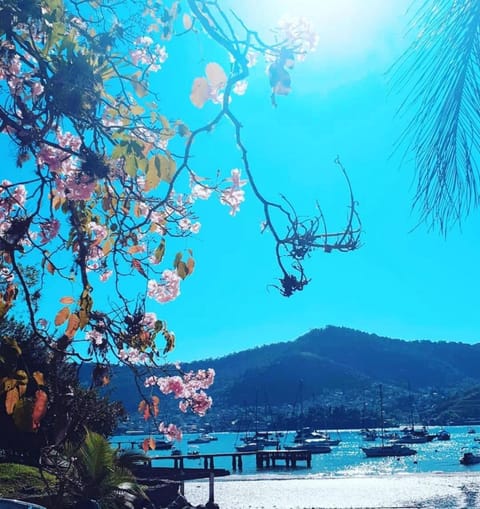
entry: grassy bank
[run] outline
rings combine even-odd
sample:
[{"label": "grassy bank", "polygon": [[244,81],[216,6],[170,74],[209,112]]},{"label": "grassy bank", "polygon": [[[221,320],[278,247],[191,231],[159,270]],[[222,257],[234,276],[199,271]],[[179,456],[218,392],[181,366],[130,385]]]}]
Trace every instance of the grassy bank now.
[{"label": "grassy bank", "polygon": [[[0,497],[21,499],[27,497],[45,494],[45,482],[41,476],[38,468],[12,463],[0,463]],[[54,485],[55,481],[55,477],[48,473],[44,472],[44,476],[50,486]]]}]

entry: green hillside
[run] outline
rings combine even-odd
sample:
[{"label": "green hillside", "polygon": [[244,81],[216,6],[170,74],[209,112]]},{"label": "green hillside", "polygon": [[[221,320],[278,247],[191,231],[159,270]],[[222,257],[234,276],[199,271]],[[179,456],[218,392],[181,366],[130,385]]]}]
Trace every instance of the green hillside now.
[{"label": "green hillside", "polygon": [[[323,329],[315,329],[293,341],[268,345],[236,353],[217,359],[208,359],[184,365],[185,370],[212,367],[216,372],[216,381],[210,392],[214,399],[214,406],[208,418],[219,426],[227,427],[243,413],[253,413],[252,407],[263,406],[262,418],[291,424],[300,411],[311,415],[313,419],[330,419],[342,415],[344,425],[356,425],[375,420],[378,413],[378,384],[384,387],[386,416],[401,422],[408,422],[412,419],[443,423],[480,419],[480,352],[480,344],[471,345],[455,342],[409,341],[387,338],[346,328],[329,326]],[[112,398],[120,398],[133,415],[136,411],[139,395],[126,368],[118,368],[114,374],[110,388]],[[173,407],[164,401],[164,412]]]}]

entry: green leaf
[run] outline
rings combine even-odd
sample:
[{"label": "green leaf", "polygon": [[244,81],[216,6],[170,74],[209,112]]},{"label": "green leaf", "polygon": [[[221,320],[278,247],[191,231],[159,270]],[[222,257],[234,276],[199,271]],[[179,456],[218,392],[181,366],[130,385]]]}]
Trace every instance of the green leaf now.
[{"label": "green leaf", "polygon": [[135,105],[130,108],[130,112],[134,115],[141,115],[145,113],[145,109],[141,106],[139,105]]},{"label": "green leaf", "polygon": [[162,180],[167,182],[171,182],[171,181],[174,176],[176,172],[176,164],[175,160],[169,157],[163,156],[158,156],[160,159],[160,175]]},{"label": "green leaf", "polygon": [[127,150],[125,144],[120,143],[116,145],[112,151],[111,156],[112,159],[118,159],[126,155]]},{"label": "green leaf", "polygon": [[166,245],[165,239],[162,239],[159,246],[155,251],[154,254],[155,258],[158,262],[159,263],[162,261],[165,253]]},{"label": "green leaf", "polygon": [[146,96],[148,94],[148,90],[144,84],[139,81],[133,81],[133,86],[136,93],[138,97],[142,98]]},{"label": "green leaf", "polygon": [[136,157],[132,154],[128,154],[125,158],[125,170],[128,175],[132,177],[135,177],[137,173]]},{"label": "green leaf", "polygon": [[145,185],[145,191],[149,191],[156,188],[159,184],[161,180],[160,175],[160,163],[159,156],[153,156],[148,162],[146,174]]}]

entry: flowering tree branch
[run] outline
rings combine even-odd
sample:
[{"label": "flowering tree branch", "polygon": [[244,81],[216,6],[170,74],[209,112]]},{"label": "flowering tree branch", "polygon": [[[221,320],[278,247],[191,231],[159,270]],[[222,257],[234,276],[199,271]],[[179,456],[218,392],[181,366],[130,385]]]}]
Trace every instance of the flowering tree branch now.
[{"label": "flowering tree branch", "polygon": [[[98,363],[93,375],[96,385],[108,382],[109,364],[114,358],[132,367],[142,363],[148,376],[145,387],[178,397],[180,410],[204,414],[212,402],[204,391],[213,382],[214,372],[183,373],[180,366],[163,378],[151,372],[175,346],[175,336],[164,321],[147,309],[149,300],[165,304],[179,297],[182,282],[194,272],[195,261],[189,249],[170,255],[175,239],[198,234],[201,226],[195,202],[217,196],[234,217],[244,200],[247,183],[263,207],[265,230],[272,234],[280,274],[277,287],[285,297],[303,289],[309,280],[302,263],[315,249],[349,251],[359,246],[360,225],[348,175],[338,159],[337,164],[345,179],[350,195],[350,211],[343,231],[331,233],[319,205],[313,218],[299,218],[293,205],[284,197],[279,204],[268,199],[255,180],[256,166],[249,160],[242,135],[242,124],[235,112],[235,96],[246,93],[249,74],[260,57],[265,59],[273,106],[291,90],[291,68],[315,48],[317,39],[309,23],[303,19],[283,20],[269,44],[217,1],[188,0],[166,4],[147,0],[132,3],[133,12],[120,19],[119,3],[112,0],[23,0],[21,7],[15,0],[5,0],[0,9],[0,131],[17,150],[15,177],[0,182],[0,267],[2,278],[1,318],[12,308],[19,293],[25,301],[32,331],[59,354],[94,359]],[[217,62],[206,63],[204,76],[194,78],[189,99],[198,108],[216,105],[211,120],[191,129],[183,120],[166,115],[159,106],[163,98],[154,84],[168,58],[168,47],[179,38],[205,34],[229,56],[230,67],[227,71]],[[204,176],[193,170],[193,150],[201,145],[201,137],[223,121],[232,123],[243,168],[229,168],[226,175]],[[148,395],[141,407],[145,415],[157,417],[159,404]],[[53,312],[41,305],[41,296],[47,291],[61,303]],[[36,265],[39,276],[34,284],[28,284],[24,271],[28,263]],[[95,289],[103,283],[111,289],[108,305],[96,296]],[[55,294],[52,281],[67,282],[72,294]],[[2,394],[23,397],[17,383],[13,383]],[[173,436],[177,429],[165,426],[161,429]],[[131,281],[138,287],[138,295],[131,295]],[[173,264],[166,264],[167,249]],[[156,342],[162,336],[163,348]]]}]

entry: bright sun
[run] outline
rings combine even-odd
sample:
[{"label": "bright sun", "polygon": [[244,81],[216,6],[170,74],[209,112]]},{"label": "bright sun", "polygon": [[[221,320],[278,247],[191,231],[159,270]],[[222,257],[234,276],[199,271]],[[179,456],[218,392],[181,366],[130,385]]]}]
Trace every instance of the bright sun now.
[{"label": "bright sun", "polygon": [[242,10],[254,24],[261,22],[262,27],[271,26],[283,15],[296,16],[303,16],[310,20],[319,36],[319,51],[333,58],[342,59],[355,57],[373,51],[378,52],[380,46],[392,43],[393,39],[399,39],[403,34],[406,23],[405,12],[412,0],[245,0],[241,2],[237,0],[232,1],[237,5],[242,3]]}]

